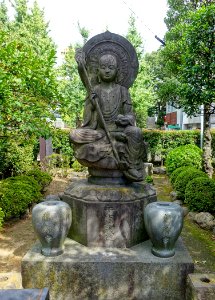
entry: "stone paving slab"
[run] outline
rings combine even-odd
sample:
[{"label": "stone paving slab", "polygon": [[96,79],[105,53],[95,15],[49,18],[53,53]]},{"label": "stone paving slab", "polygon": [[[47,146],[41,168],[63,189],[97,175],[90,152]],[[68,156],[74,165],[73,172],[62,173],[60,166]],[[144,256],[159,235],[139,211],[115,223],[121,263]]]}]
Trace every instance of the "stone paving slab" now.
[{"label": "stone paving slab", "polygon": [[22,287],[21,281],[22,281],[21,277],[21,273],[17,272],[9,272],[5,273],[0,273],[0,289],[21,289]]}]

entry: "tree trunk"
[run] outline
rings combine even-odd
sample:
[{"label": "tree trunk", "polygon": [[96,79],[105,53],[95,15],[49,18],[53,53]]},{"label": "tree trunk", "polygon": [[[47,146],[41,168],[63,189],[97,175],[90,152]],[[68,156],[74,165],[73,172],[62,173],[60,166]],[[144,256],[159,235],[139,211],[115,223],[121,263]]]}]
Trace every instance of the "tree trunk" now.
[{"label": "tree trunk", "polygon": [[209,111],[206,106],[205,108],[204,115],[204,134],[203,153],[203,168],[210,178],[212,178],[213,173],[212,158],[212,154],[211,143],[212,139],[210,129],[210,122],[209,124],[210,119],[210,115]]}]

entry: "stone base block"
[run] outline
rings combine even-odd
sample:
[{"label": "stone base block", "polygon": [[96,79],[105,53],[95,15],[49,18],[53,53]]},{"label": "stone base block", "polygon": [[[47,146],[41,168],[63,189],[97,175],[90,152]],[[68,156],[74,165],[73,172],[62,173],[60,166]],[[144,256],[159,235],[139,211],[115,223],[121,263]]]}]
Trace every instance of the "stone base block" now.
[{"label": "stone base block", "polygon": [[196,274],[191,274],[188,276],[187,287],[186,300],[214,300],[215,298],[215,273],[204,274],[194,273]]},{"label": "stone base block", "polygon": [[88,247],[112,247],[121,248],[134,246],[148,239],[144,223],[144,210],[147,204],[151,202],[157,201],[156,192],[152,185],[143,183],[135,183],[128,185],[97,185],[89,183],[87,180],[79,180],[70,185],[61,196],[62,200],[69,204],[72,210],[72,225],[68,237]]},{"label": "stone base block", "polygon": [[39,288],[48,287],[50,291],[50,300],[83,300],[87,299],[92,300],[128,300],[181,300],[185,299],[186,279],[188,274],[193,272],[194,266],[192,260],[180,239],[178,241],[176,247],[176,253],[174,257],[164,259],[156,257],[151,254],[151,242],[147,241],[129,249],[109,248],[89,248],[67,238],[65,245],[65,251],[62,255],[55,257],[45,257],[40,254],[41,248],[37,243],[25,256],[22,261],[22,280],[24,288]]}]

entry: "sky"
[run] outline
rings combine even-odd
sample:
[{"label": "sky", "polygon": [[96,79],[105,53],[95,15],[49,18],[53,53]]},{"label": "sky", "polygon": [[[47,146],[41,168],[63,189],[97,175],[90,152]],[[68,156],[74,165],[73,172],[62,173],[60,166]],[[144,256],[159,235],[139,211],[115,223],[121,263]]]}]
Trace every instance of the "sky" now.
[{"label": "sky", "polygon": [[[37,0],[40,8],[44,8],[45,16],[46,19],[49,23],[50,34],[54,40],[58,47],[58,55],[70,45],[81,41],[81,36],[80,36],[77,24],[79,22],[81,27],[84,27],[90,31],[90,37],[108,30],[116,34],[124,35],[127,33],[129,16],[134,12],[136,20],[137,31],[140,33],[144,42],[144,47],[146,52],[150,52],[158,49],[161,44],[154,38],[154,34],[163,39],[166,29],[164,19],[167,9],[167,0],[83,0],[62,0],[58,1],[48,0]],[[29,3],[33,3],[33,0],[29,0]]]}]

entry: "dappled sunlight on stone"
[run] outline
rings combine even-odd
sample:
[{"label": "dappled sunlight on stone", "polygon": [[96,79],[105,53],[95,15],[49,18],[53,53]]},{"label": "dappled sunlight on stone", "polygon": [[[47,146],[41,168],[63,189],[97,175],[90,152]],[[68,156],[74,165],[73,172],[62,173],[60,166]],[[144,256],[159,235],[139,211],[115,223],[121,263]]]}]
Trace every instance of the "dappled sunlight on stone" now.
[{"label": "dappled sunlight on stone", "polygon": [[25,288],[36,286],[38,287],[47,286],[51,287],[51,297],[61,300],[70,299],[71,295],[76,299],[93,299],[93,297],[98,297],[98,299],[136,299],[145,299],[165,299],[165,297],[174,297],[180,300],[185,289],[185,281],[187,273],[192,272],[193,265],[190,257],[180,239],[176,246],[177,250],[174,258],[164,258],[155,257],[151,252],[151,242],[147,241],[131,248],[122,249],[118,248],[86,247],[72,240],[67,239],[65,245],[65,252],[61,255],[54,257],[45,257],[40,253],[41,247],[38,242],[25,256],[22,262],[22,268],[23,284]]}]

